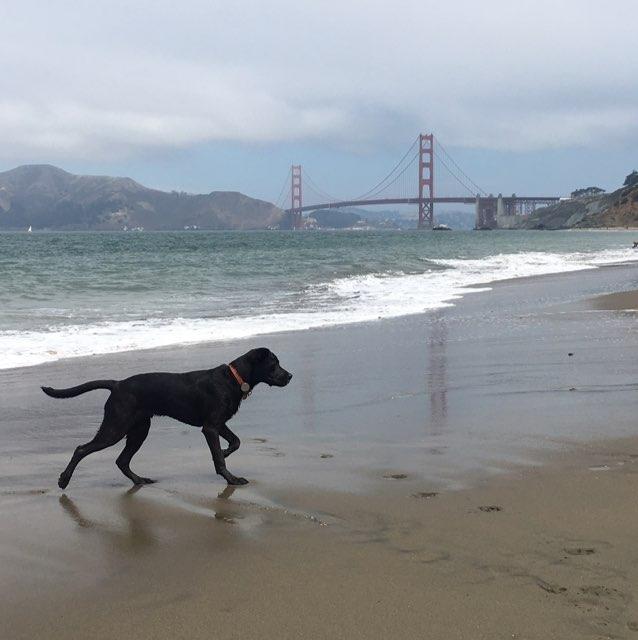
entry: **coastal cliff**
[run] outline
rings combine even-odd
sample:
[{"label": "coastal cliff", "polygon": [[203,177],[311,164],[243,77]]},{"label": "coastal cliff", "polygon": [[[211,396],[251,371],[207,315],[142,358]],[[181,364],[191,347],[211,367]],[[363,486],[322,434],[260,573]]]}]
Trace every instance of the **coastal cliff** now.
[{"label": "coastal cliff", "polygon": [[522,219],[516,224],[516,228],[523,229],[545,229],[631,227],[638,227],[638,174],[634,172],[625,179],[625,185],[615,191],[593,196],[577,197],[561,201],[553,205],[539,209],[526,218]]},{"label": "coastal cliff", "polygon": [[166,192],[145,187],[129,178],[75,175],[50,165],[24,165],[0,174],[0,229],[24,229],[31,226],[35,229],[108,230],[143,229],[150,230],[207,229],[211,230],[262,229],[278,223],[283,213],[271,203],[251,198],[238,192],[215,191],[208,194],[195,195],[182,192]]}]

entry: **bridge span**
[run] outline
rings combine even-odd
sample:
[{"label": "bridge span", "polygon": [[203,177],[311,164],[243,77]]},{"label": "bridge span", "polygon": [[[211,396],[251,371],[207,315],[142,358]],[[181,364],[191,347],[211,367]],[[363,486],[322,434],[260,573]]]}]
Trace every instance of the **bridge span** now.
[{"label": "bridge span", "polygon": [[[303,213],[326,209],[338,209],[348,207],[356,207],[380,205],[399,205],[414,204],[420,207],[424,204],[432,209],[434,204],[456,204],[475,205],[476,217],[475,229],[494,229],[499,227],[499,217],[502,221],[506,216],[520,217],[528,215],[537,207],[552,204],[561,200],[558,196],[499,196],[494,195],[467,197],[463,196],[453,197],[435,197],[423,202],[416,198],[382,198],[363,200],[350,200],[336,201],[302,206],[295,209],[285,209],[286,214],[299,216]],[[428,226],[420,223],[418,228],[432,228],[434,221],[433,217]],[[293,228],[302,228],[300,223]]]},{"label": "bridge span", "polygon": [[[314,182],[304,173],[301,165],[291,166],[289,195],[291,206],[283,211],[290,217],[292,228],[303,229],[303,213],[326,209],[383,205],[418,205],[418,229],[432,229],[434,222],[434,204],[454,204],[475,205],[477,229],[497,228],[499,219],[502,221],[528,215],[539,206],[544,206],[560,201],[560,196],[518,196],[514,194],[508,196],[488,194],[467,176],[439,143],[435,143],[433,134],[420,134],[401,160],[387,176],[370,190],[358,198],[346,199],[332,198],[316,187],[312,190],[319,195],[318,202],[313,204],[303,204],[303,175],[312,188]],[[440,197],[434,196],[434,167],[435,157],[467,191],[469,195]],[[396,184],[418,159],[417,195],[398,197],[388,196],[380,197],[383,191]],[[418,150],[406,164],[406,159],[416,145]],[[437,154],[435,144],[440,148]]]}]

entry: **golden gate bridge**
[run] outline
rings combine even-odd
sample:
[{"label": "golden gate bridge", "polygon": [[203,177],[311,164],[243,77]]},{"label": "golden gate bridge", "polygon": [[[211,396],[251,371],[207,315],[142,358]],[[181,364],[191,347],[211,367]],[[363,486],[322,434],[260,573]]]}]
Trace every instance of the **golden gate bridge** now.
[{"label": "golden gate bridge", "polygon": [[[508,196],[488,194],[467,175],[432,134],[419,134],[392,170],[366,192],[354,198],[339,198],[329,195],[314,182],[300,164],[292,165],[277,202],[277,206],[284,209],[290,228],[303,229],[303,213],[324,209],[336,209],[355,206],[388,205],[416,205],[418,209],[417,229],[432,229],[435,223],[434,204],[474,204],[476,213],[475,229],[497,229],[500,223],[510,223],[518,217],[528,215],[539,206],[544,206],[558,201],[560,196]],[[435,159],[437,174],[440,169],[446,170],[468,194],[459,196],[435,196]],[[285,208],[287,202],[291,204]]]}]

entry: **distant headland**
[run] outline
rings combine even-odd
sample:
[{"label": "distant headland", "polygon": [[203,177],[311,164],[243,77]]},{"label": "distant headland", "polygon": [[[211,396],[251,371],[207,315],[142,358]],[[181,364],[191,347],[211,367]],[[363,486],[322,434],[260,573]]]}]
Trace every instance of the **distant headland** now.
[{"label": "distant headland", "polygon": [[170,230],[193,229],[216,230],[263,229],[278,225],[282,215],[281,210],[271,203],[249,197],[238,192],[220,191],[197,195],[174,191],[168,192],[147,188],[129,178],[101,176],[75,175],[51,165],[24,165],[0,174],[0,229],[27,229],[30,225],[35,230],[45,229],[56,230]]}]

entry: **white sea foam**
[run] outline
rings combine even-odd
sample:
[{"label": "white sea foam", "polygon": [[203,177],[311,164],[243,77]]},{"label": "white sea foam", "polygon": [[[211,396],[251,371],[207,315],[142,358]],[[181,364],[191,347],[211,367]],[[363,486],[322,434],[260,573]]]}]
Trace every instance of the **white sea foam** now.
[{"label": "white sea foam", "polygon": [[152,319],[141,321],[123,321],[84,325],[76,324],[45,331],[0,331],[0,369],[34,365],[65,358],[204,342],[238,339],[284,331],[297,331],[326,326],[369,321],[420,313],[450,305],[463,295],[489,289],[475,287],[492,281],[595,268],[600,265],[637,260],[638,254],[630,250],[607,250],[594,253],[579,253],[563,254],[536,252],[494,255],[479,259],[431,260],[441,268],[421,274],[375,274],[342,278],[316,286],[309,291],[306,306],[294,312],[259,314],[241,317]]}]

